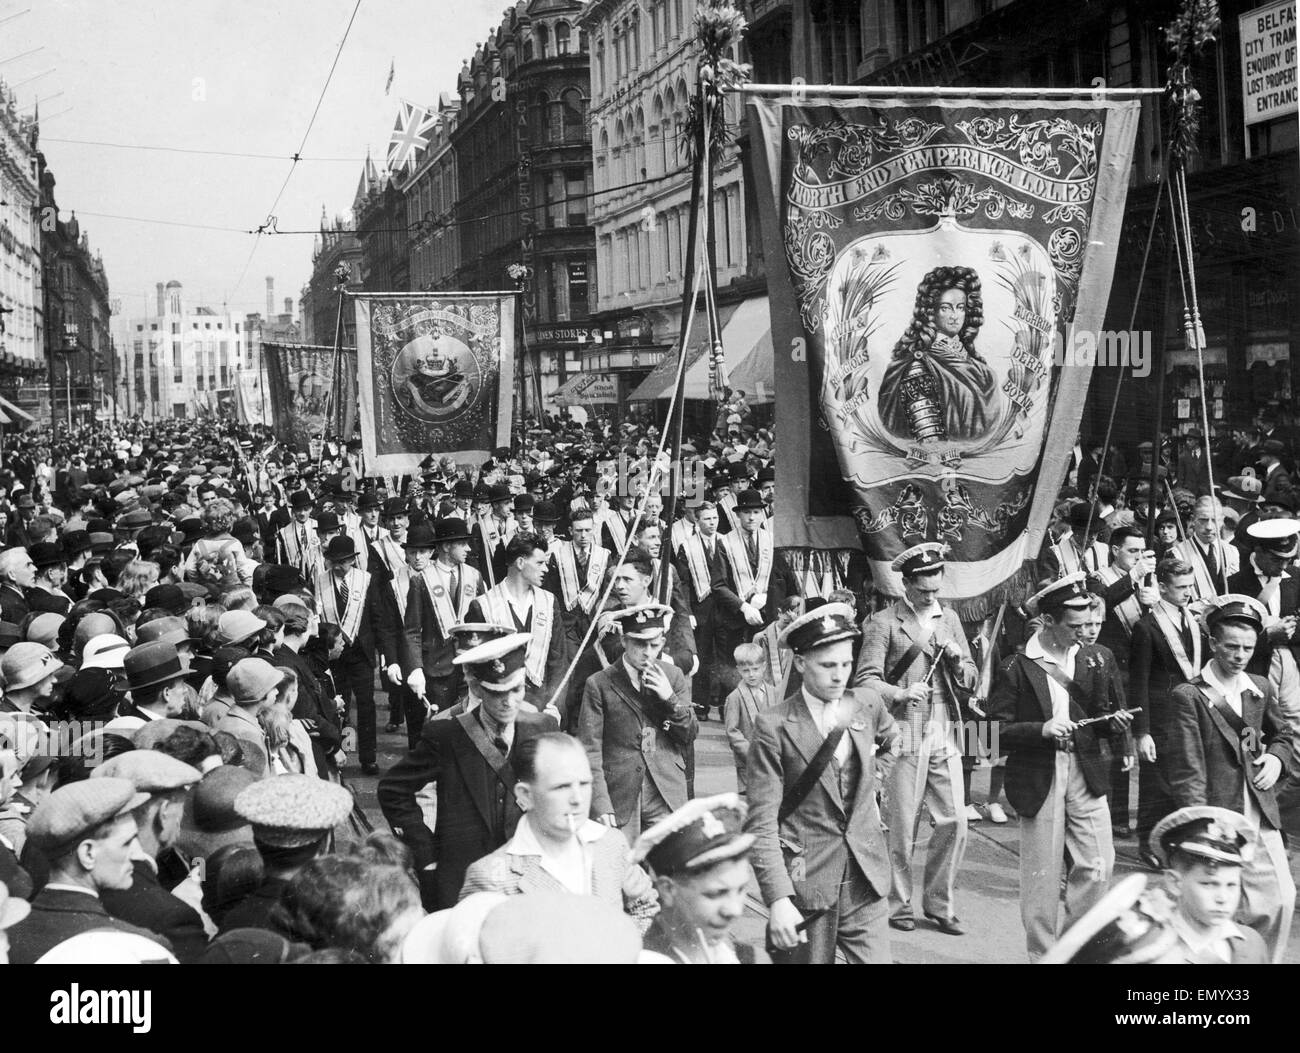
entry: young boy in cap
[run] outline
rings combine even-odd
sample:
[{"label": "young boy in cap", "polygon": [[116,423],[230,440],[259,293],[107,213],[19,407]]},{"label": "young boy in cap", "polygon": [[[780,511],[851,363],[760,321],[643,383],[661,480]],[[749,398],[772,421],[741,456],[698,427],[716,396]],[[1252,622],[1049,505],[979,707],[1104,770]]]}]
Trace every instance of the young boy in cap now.
[{"label": "young boy in cap", "polygon": [[1174,689],[1171,725],[1169,783],[1172,797],[1177,807],[1212,805],[1243,814],[1259,840],[1258,849],[1242,870],[1242,903],[1237,918],[1260,933],[1275,964],[1283,959],[1293,916],[1296,890],[1282,839],[1275,787],[1293,763],[1294,738],[1269,681],[1245,671],[1263,630],[1265,611],[1257,599],[1232,593],[1218,599],[1206,612],[1212,657],[1195,679]]},{"label": "young boy in cap", "polygon": [[138,852],[137,826],[132,813],[149,799],[127,779],[103,778],[72,783],[56,790],[34,810],[29,825],[29,839],[49,863],[49,880],[31,902],[31,914],[8,931],[13,964],[32,964],[57,945],[80,933],[104,929],[135,934],[163,943],[156,934],[111,917],[101,901],[100,894],[105,889],[126,889],[133,879],[133,858]]},{"label": "young boy in cap", "polygon": [[890,925],[904,931],[914,930],[912,863],[920,809],[925,803],[935,825],[928,844],[923,903],[924,914],[949,936],[965,933],[956,916],[955,885],[966,845],[971,808],[965,796],[962,769],[965,747],[960,688],[973,689],[978,673],[956,611],[939,601],[945,566],[946,545],[932,542],[913,546],[896,557],[890,568],[902,578],[903,597],[867,619],[853,682],[877,690],[904,732],[903,748],[889,776],[885,814],[891,863]]},{"label": "young boy in cap", "polygon": [[[463,668],[474,707],[455,716],[426,722],[416,746],[380,779],[377,793],[379,804],[394,833],[410,847],[427,910],[454,906],[469,865],[501,846],[513,835],[521,814],[514,792],[516,777],[512,762],[513,753],[523,741],[556,727],[553,718],[520,711],[524,699],[527,634],[517,633],[483,642],[458,654],[453,662]],[[437,785],[436,828],[428,828],[417,796],[428,783]]]},{"label": "young boy in cap", "polygon": [[661,659],[672,610],[663,604],[650,603],[614,612],[611,616],[621,628],[623,653],[620,659],[585,682],[579,716],[578,735],[586,747],[594,776],[592,815],[607,825],[619,827],[633,839],[642,829],[687,803],[684,750],[695,738],[699,728],[690,701],[688,680],[681,670]]},{"label": "young boy in cap", "polygon": [[[1117,740],[1126,754],[1131,752],[1125,741],[1132,716],[1124,708],[1124,691],[1114,658],[1105,648],[1077,643],[1079,628],[1089,620],[1092,598],[1087,589],[1083,571],[1055,580],[1025,604],[1043,625],[1027,642],[1023,653],[1010,656],[999,669],[989,703],[989,717],[999,729],[1002,748],[1007,751],[1006,794],[1021,819],[1021,908],[1030,960],[1036,962],[1059,937],[1060,879],[1064,845],[1070,856],[1065,905],[1069,921],[1082,916],[1104,893],[1115,863],[1108,804],[1109,766],[1098,736]],[[1080,721],[1102,719],[1079,727]]]},{"label": "young boy in cap", "polygon": [[1177,904],[1169,924],[1178,939],[1160,964],[1265,964],[1270,960],[1262,938],[1253,929],[1240,927],[1233,920],[1241,899],[1243,867],[1249,863],[1255,849],[1255,832],[1242,813],[1209,806],[1196,806],[1180,809],[1161,820],[1152,835],[1159,848]]},{"label": "young boy in cap", "polygon": [[689,964],[753,964],[754,948],[736,943],[731,929],[745,911],[745,895],[751,875],[749,856],[755,837],[743,831],[747,810],[744,802],[734,793],[693,800],[644,832],[634,846],[632,860],[645,863],[652,871],[661,909],[643,938],[643,950],[661,955],[670,962]]},{"label": "young boy in cap", "polygon": [[749,815],[745,830],[755,836],[753,863],[762,896],[769,909],[768,939],[774,962],[781,964],[833,963],[838,947],[852,963],[888,963],[891,959],[887,924],[890,866],[876,795],[876,757],[885,757],[886,771],[898,749],[899,732],[879,692],[867,687],[850,688],[854,642],[860,634],[849,605],[828,603],[797,618],[783,633],[782,644],[791,648],[802,685],[798,693],[757,716],[747,764]]}]

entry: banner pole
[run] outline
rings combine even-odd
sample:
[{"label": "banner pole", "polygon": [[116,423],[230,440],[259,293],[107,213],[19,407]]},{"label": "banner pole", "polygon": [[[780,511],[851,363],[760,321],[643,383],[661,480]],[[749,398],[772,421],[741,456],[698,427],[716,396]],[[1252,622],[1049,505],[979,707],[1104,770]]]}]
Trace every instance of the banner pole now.
[{"label": "banner pole", "polygon": [[[697,77],[697,102],[701,118],[696,136],[687,238],[687,252],[684,258],[682,312],[678,346],[679,362],[670,413],[665,431],[670,437],[669,498],[666,509],[669,532],[667,551],[661,550],[661,560],[668,559],[671,566],[671,529],[678,512],[680,473],[679,466],[684,424],[684,394],[686,371],[687,339],[696,302],[692,292],[695,286],[698,248],[700,212],[705,183],[708,177],[707,136],[708,115],[704,111],[704,93],[702,81]],[[664,573],[659,584],[659,603],[670,603],[670,573]]]}]

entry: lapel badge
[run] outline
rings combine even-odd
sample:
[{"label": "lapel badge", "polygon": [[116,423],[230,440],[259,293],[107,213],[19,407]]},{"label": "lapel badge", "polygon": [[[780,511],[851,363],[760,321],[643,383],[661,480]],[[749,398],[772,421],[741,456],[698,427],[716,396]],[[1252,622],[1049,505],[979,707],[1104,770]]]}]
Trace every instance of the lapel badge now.
[{"label": "lapel badge", "polygon": [[865,732],[866,728],[866,724],[860,720],[855,720],[850,723],[850,729],[859,732]]}]

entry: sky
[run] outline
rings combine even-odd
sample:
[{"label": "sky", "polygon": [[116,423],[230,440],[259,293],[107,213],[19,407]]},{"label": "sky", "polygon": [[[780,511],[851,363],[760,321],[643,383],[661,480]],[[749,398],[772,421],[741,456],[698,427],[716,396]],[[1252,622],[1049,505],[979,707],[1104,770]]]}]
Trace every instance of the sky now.
[{"label": "sky", "polygon": [[[24,113],[39,101],[41,146],[57,181],[55,193],[63,219],[74,210],[93,250],[101,252],[113,297],[127,316],[153,312],[156,282],[181,281],[188,302],[241,313],[265,310],[265,277],[274,276],[277,313],[288,295],[296,301],[311,269],[312,234],[255,236],[246,233],[264,223],[303,138],[357,0],[0,0],[0,76],[16,90]],[[507,0],[363,0],[301,156],[341,160],[299,162],[274,212],[279,231],[316,231],[322,210],[348,217],[368,147],[381,168],[401,98],[433,106],[440,92],[452,93],[462,64],[499,21]],[[58,139],[273,156],[269,159],[211,156],[67,142]],[[388,96],[384,90],[391,62],[396,74]]]}]

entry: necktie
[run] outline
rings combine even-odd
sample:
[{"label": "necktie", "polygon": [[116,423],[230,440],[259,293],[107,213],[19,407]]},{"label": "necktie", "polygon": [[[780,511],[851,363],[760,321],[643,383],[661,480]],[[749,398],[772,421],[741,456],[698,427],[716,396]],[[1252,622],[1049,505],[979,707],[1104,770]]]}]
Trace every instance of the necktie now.
[{"label": "necktie", "polygon": [[1206,549],[1205,556],[1205,561],[1209,575],[1212,580],[1217,576],[1217,564],[1213,543]]},{"label": "necktie", "polygon": [[508,756],[509,749],[507,744],[503,737],[498,734],[493,740],[493,744],[496,749],[498,749],[503,756]]},{"label": "necktie", "polygon": [[299,544],[301,553],[306,553],[308,544],[305,527],[300,527],[299,534]]},{"label": "necktie", "polygon": [[1193,649],[1191,630],[1186,610],[1184,608],[1181,612],[1181,635],[1185,653],[1190,656]]},{"label": "necktie", "polygon": [[460,572],[458,568],[452,571],[451,601],[453,606],[458,608],[458,599],[460,591]]},{"label": "necktie", "polygon": [[748,554],[751,564],[757,563],[757,543],[756,534],[750,534],[747,539]]},{"label": "necktie", "polygon": [[344,617],[348,606],[349,592],[348,586],[345,578],[340,578],[338,590],[339,602],[339,612],[340,618]]}]

